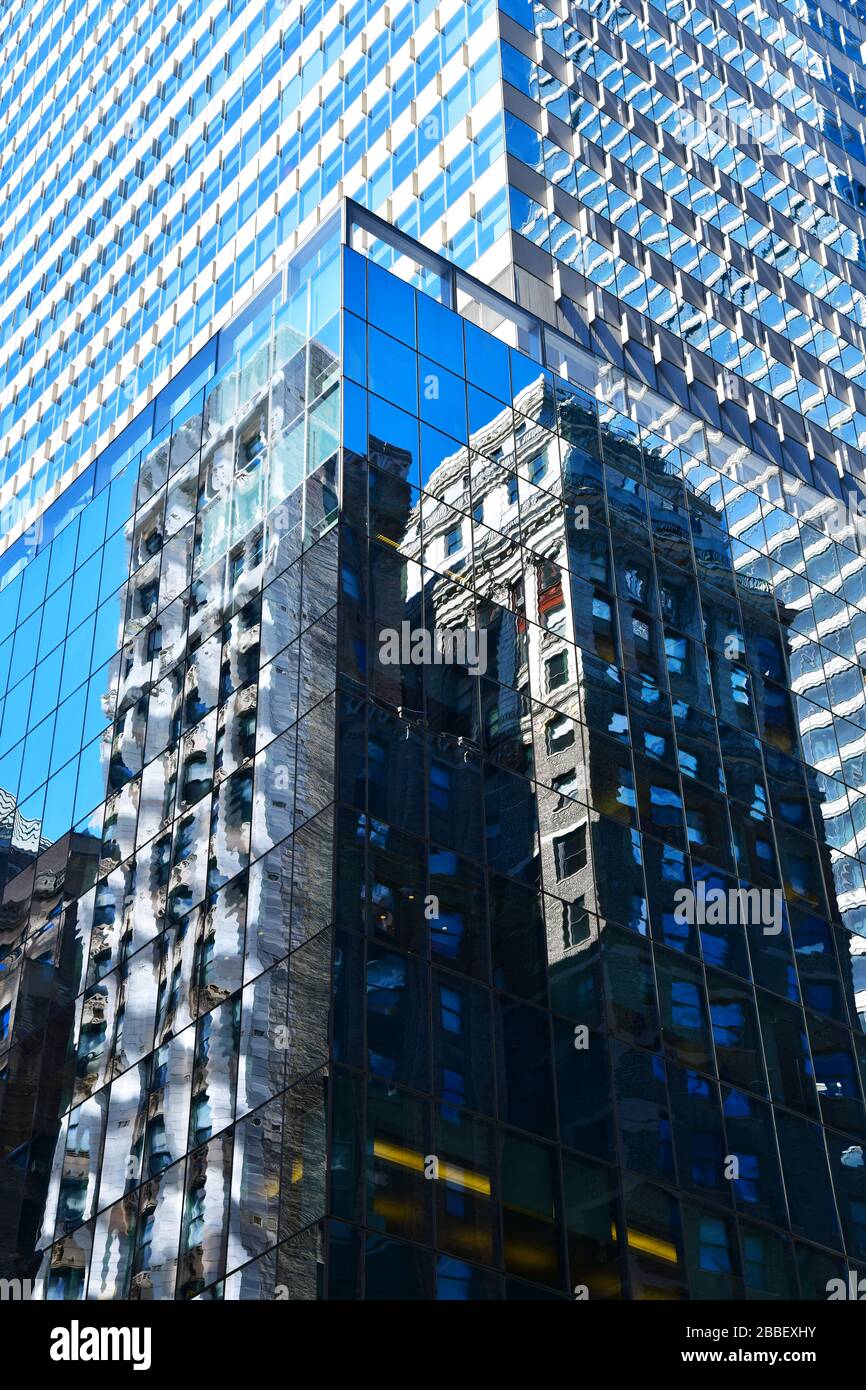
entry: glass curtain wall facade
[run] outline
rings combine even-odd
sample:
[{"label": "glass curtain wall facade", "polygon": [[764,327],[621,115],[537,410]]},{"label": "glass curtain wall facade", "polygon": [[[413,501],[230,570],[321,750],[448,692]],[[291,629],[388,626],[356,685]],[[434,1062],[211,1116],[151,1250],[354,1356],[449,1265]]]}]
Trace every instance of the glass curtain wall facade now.
[{"label": "glass curtain wall facade", "polygon": [[91,460],[284,262],[287,255],[347,194],[405,226],[437,248],[452,241],[462,264],[473,262],[508,231],[496,0],[354,0],[347,5],[279,0],[188,0],[172,7],[167,0],[67,0],[63,5],[25,0],[0,14],[0,68],[4,77],[0,114],[0,343],[0,500],[4,534],[18,534],[84,461]]},{"label": "glass curtain wall facade", "polygon": [[[866,583],[857,534],[828,533],[824,496],[352,207],[344,237],[328,226],[189,374],[156,399],[137,454],[110,452],[46,518],[41,544],[4,575],[8,710],[32,715],[2,763],[12,821],[3,895],[2,1263],[49,1299],[467,1299],[826,1298],[828,1280],[866,1271],[864,904],[857,783],[864,702],[857,636]],[[676,894],[686,884],[698,898],[742,888],[779,895],[779,922],[681,919]],[[384,633],[472,633],[476,658],[437,663],[388,654]],[[821,605],[843,591],[849,625],[820,623]]]},{"label": "glass curtain wall facade", "polygon": [[[136,423],[136,447],[106,453],[46,512],[38,547],[7,552],[0,594],[4,630],[5,730],[0,778],[10,810],[3,847],[2,948],[2,1170],[0,1258],[5,1273],[33,1279],[36,1298],[186,1299],[272,1246],[279,1231],[300,1230],[321,1210],[328,1036],[335,731],[340,298],[338,233],[308,248],[245,316],[213,340],[191,380],[182,374]],[[274,1161],[287,1165],[285,1189],[270,1176]],[[298,1149],[291,1155],[282,1140],[287,1123]]]},{"label": "glass curtain wall facade", "polygon": [[[602,0],[272,5],[103,6],[24,4],[1,15],[0,404],[0,1266],[52,1299],[469,1298],[827,1298],[828,1280],[866,1273],[866,689],[866,251],[866,6],[807,0]],[[720,920],[709,901],[741,902],[740,889],[773,906],[770,920]]]},{"label": "glass curtain wall facade", "polygon": [[[828,533],[825,496],[626,374],[474,286],[403,288],[382,267],[407,271],[404,258],[367,243],[376,264],[344,252],[344,405],[334,1033],[328,1288],[334,1298],[827,1298],[828,1282],[864,1262],[864,897],[855,786],[863,735],[858,600],[864,565],[856,531]],[[392,661],[382,633],[474,629],[486,654],[481,668]],[[760,889],[779,897],[777,923],[676,911],[683,884],[696,896]],[[849,605],[846,625],[822,623],[818,573]],[[501,318],[495,337],[471,320]]]}]

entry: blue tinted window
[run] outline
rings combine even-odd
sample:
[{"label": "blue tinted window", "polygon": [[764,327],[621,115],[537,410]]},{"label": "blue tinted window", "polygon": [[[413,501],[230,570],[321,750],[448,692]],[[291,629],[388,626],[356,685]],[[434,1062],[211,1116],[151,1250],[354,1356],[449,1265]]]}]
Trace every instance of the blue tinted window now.
[{"label": "blue tinted window", "polygon": [[101,558],[101,554],[97,553],[76,570],[73,583],[69,619],[70,628],[74,628],[95,608],[98,598]]},{"label": "blue tinted window", "polygon": [[86,687],[81,685],[73,694],[68,697],[58,709],[54,741],[52,749],[50,771],[54,772],[78,754],[81,744],[84,703]]},{"label": "blue tinted window", "polygon": [[19,791],[20,797],[26,797],[47,780],[53,731],[54,719],[53,715],[30,732],[25,742],[21,781]]},{"label": "blue tinted window", "polygon": [[11,685],[15,685],[25,673],[31,670],[35,664],[42,613],[38,610],[16,629],[9,679]]},{"label": "blue tinted window", "polygon": [[501,401],[511,403],[511,394],[509,371],[509,354],[507,346],[467,321],[464,326],[465,332],[466,362],[467,379]]},{"label": "blue tinted window", "polygon": [[[369,450],[371,459],[375,462],[384,450],[385,459],[380,461],[392,471],[405,471],[407,476],[411,476],[411,465],[418,457],[418,423],[416,418],[374,396],[369,396]],[[407,458],[394,461],[393,455],[399,451]]]},{"label": "blue tinted window", "polygon": [[33,671],[9,691],[4,708],[3,725],[0,735],[3,751],[7,751],[24,737],[27,725],[33,681]]},{"label": "blue tinted window", "polygon": [[366,324],[353,314],[346,312],[343,317],[343,369],[346,376],[362,385],[366,385]]},{"label": "blue tinted window", "polygon": [[39,660],[65,639],[67,631],[67,623],[72,587],[72,580],[67,580],[65,584],[51,595],[44,604],[42,624],[39,643],[38,656]]},{"label": "blue tinted window", "polygon": [[416,367],[416,357],[413,351],[389,336],[371,327],[368,336],[369,360],[369,388],[378,395],[412,413],[417,413],[418,405]]},{"label": "blue tinted window", "polygon": [[11,634],[15,626],[20,598],[21,579],[19,575],[4,589],[0,593],[0,640]]},{"label": "blue tinted window", "polygon": [[31,728],[56,706],[59,690],[63,652],[61,648],[57,648],[36,667],[35,673],[30,715]]},{"label": "blue tinted window", "polygon": [[361,316],[366,318],[366,258],[346,247],[343,254],[344,262],[344,304],[346,308]]},{"label": "blue tinted window", "polygon": [[47,579],[50,552],[46,550],[30,561],[23,572],[20,607],[18,617],[19,623],[35,610],[43,602]]},{"label": "blue tinted window", "polygon": [[369,264],[368,269],[368,296],[369,302],[368,317],[370,322],[412,347],[416,346],[415,317],[415,291],[411,286],[386,272],[374,264]]},{"label": "blue tinted window", "polygon": [[464,370],[463,339],[463,327],[461,318],[424,293],[417,296],[419,350],[451,371],[462,375]]},{"label": "blue tinted window", "polygon": [[51,547],[47,590],[49,594],[61,585],[72,574],[78,540],[78,519],[76,518],[53,540]]},{"label": "blue tinted window", "polygon": [[79,538],[75,565],[79,566],[93,554],[101,545],[104,540],[109,492],[104,489],[93,502],[86,507],[79,518]]},{"label": "blue tinted window", "polygon": [[422,419],[453,435],[455,439],[465,442],[467,438],[466,429],[466,393],[463,378],[457,376],[423,357],[419,359],[420,414]]},{"label": "blue tinted window", "polygon": [[92,616],[72,631],[64,646],[64,660],[61,679],[60,698],[63,699],[80,685],[90,669],[90,661],[93,644],[94,617]]}]

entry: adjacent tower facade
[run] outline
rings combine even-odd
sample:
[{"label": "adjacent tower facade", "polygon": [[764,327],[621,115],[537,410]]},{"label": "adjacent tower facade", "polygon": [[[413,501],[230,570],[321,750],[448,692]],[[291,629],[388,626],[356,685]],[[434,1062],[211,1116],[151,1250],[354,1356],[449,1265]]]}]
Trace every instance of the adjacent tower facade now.
[{"label": "adjacent tower facade", "polygon": [[0,22],[0,60],[9,65],[0,274],[7,267],[0,381],[5,456],[1,569],[0,1266],[46,1299],[825,1299],[832,1280],[866,1269],[866,1033],[864,407],[866,13],[852,5],[587,2],[558,8],[509,4],[254,6],[8,12]]}]

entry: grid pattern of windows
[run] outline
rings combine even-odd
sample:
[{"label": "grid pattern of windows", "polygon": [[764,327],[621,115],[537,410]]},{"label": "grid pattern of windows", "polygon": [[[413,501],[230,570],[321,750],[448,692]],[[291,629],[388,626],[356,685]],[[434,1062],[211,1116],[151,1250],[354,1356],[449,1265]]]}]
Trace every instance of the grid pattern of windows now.
[{"label": "grid pattern of windows", "polygon": [[585,347],[832,497],[859,504],[864,496],[866,427],[863,230],[862,14],[833,6],[831,14],[804,3],[667,0],[645,7],[632,0],[574,0],[549,7],[537,0],[500,0],[500,22],[514,294],[552,322],[550,296]]},{"label": "grid pattern of windows", "polygon": [[493,1],[357,0],[345,7],[314,3],[192,0],[170,16],[168,0],[122,4],[108,17],[104,0],[83,7],[69,0],[59,15],[54,4],[9,8],[0,22],[0,63],[14,76],[0,101],[4,127],[0,150],[0,299],[0,421],[5,446],[0,473],[3,533],[20,530],[76,465],[136,416],[148,394],[207,340],[346,192],[467,263],[506,228],[504,190],[494,168],[503,151],[498,52]]},{"label": "grid pattern of windows", "polygon": [[[53,739],[21,740],[17,789],[5,790],[1,1110],[5,1261],[49,1298],[572,1298],[825,1296],[827,1281],[865,1266],[866,1029],[858,733],[864,703],[858,594],[865,566],[856,526],[833,537],[821,524],[822,496],[802,486],[787,507],[784,475],[500,300],[499,337],[448,307],[447,266],[425,294],[376,261],[417,268],[371,236],[367,259],[325,234],[289,266],[277,296],[218,340],[205,383],[182,373],[154,407],[136,457],[109,454],[48,513],[40,542],[7,566],[3,587],[22,672],[70,640],[51,600],[121,533],[127,548],[113,605],[116,647],[94,670],[78,656],[83,720],[99,709],[102,723],[68,763],[93,810],[51,787]],[[718,900],[758,904],[756,913],[713,911]]]},{"label": "grid pattern of windows", "polygon": [[329,990],[335,721],[339,387],[339,241],[327,240],[300,265],[289,264],[283,292],[244,325],[217,338],[207,383],[184,387],[183,373],[138,426],[146,442],[133,457],[107,455],[48,511],[38,548],[8,558],[0,600],[7,629],[8,685],[3,714],[0,972],[0,1133],[2,1137],[2,1267],[29,1270],[43,1298],[192,1298],[280,1241],[290,1266],[292,1239],[322,1208]]},{"label": "grid pattern of windows", "polygon": [[798,0],[226,0],[23,1],[0,14],[0,1264],[48,1298],[824,1298],[830,1280],[866,1265],[866,2]]},{"label": "grid pattern of windows", "polygon": [[[327,1287],[331,1297],[499,1298],[552,1297],[826,1298],[826,1280],[866,1261],[862,1151],[866,1143],[862,835],[844,813],[819,729],[846,739],[839,703],[803,704],[819,647],[826,673],[846,670],[862,721],[863,672],[854,655],[859,618],[827,624],[803,606],[804,588],[833,557],[829,594],[865,569],[853,532],[843,546],[784,507],[781,477],[691,418],[593,365],[573,346],[543,365],[346,251],[344,302],[344,502],[342,515],[334,1073]],[[483,669],[384,660],[380,634],[402,628],[473,630],[487,653]],[[756,902],[778,902],[778,924],[706,910],[716,896]],[[691,917],[676,910],[683,884],[698,905]]]}]

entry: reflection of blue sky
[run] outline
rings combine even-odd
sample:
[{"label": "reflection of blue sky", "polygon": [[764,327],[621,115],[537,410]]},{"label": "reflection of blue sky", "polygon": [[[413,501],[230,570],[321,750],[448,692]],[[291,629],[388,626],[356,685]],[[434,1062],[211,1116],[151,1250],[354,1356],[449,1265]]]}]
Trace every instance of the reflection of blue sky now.
[{"label": "reflection of blue sky", "polygon": [[[150,426],[135,422],[121,437],[133,440],[124,454],[113,445],[44,514],[31,537],[23,537],[0,558],[0,686],[0,786],[17,800],[19,819],[42,824],[42,841],[54,841],[72,827],[100,836],[111,749],[107,741],[117,696],[134,661],[151,661],[131,647],[119,653],[118,642],[136,638],[166,604],[166,574],[160,594],[160,552],[165,572],[171,539],[193,524],[196,499],[171,511],[183,473],[170,450],[188,451],[188,436],[200,435],[203,410],[215,421],[232,418],[249,396],[268,392],[268,361],[304,346],[306,333],[321,330],[322,348],[339,345],[339,276],[325,240],[321,267],[314,256],[291,278],[291,296],[281,309],[268,303],[260,313],[258,334],[247,329],[231,359],[214,375],[219,340],[208,345],[205,368],[192,363],[167,386],[146,413]],[[264,521],[266,508],[285,499],[336,443],[338,420],[333,397],[302,413],[273,447],[270,467],[264,452],[242,472],[231,473],[203,516],[196,573],[221,560],[231,545]],[[158,539],[152,551],[142,551],[138,530],[151,511]],[[139,565],[136,578],[126,585],[131,562]],[[198,471],[197,443],[189,465]],[[225,340],[234,343],[230,325]]]}]

